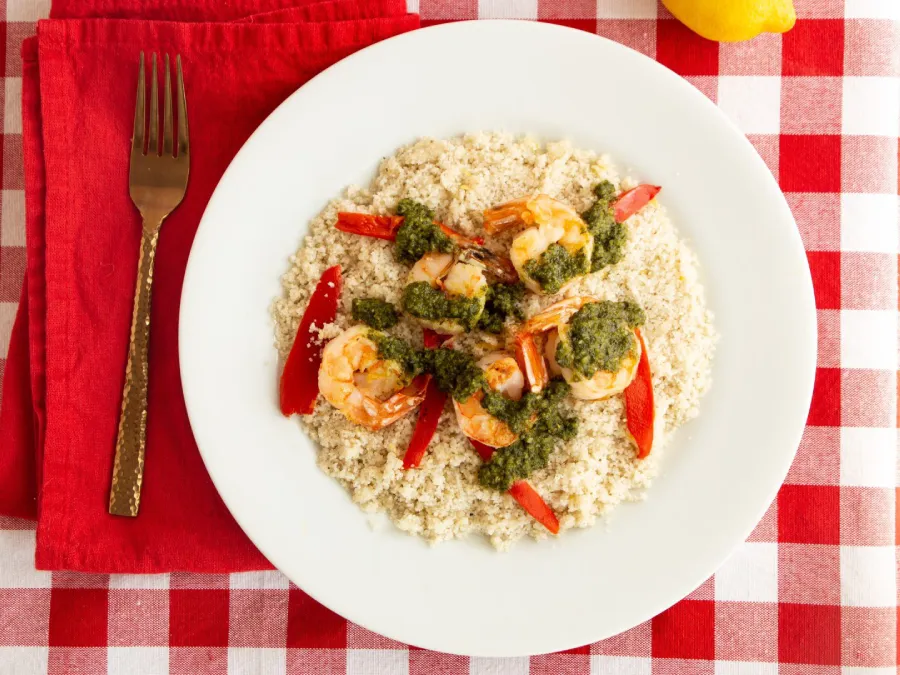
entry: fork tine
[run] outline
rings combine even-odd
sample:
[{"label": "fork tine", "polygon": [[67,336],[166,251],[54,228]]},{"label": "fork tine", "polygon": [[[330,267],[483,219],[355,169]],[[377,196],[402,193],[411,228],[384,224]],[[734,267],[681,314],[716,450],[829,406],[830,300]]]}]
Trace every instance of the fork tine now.
[{"label": "fork tine", "polygon": [[179,109],[178,114],[178,156],[189,156],[189,144],[188,123],[185,92],[183,79],[182,66],[180,55],[176,55],[177,83],[179,101],[178,105]]},{"label": "fork tine", "polygon": [[132,152],[143,153],[145,118],[145,77],[144,54],[143,50],[140,54],[139,76],[138,80],[136,102],[132,143]]},{"label": "fork tine", "polygon": [[152,66],[150,112],[150,117],[148,131],[149,142],[148,145],[148,154],[159,155],[158,130],[159,123],[158,106],[158,88],[157,65],[157,57],[155,51],[151,57]]},{"label": "fork tine", "polygon": [[164,122],[163,145],[163,155],[168,156],[173,156],[173,118],[172,97],[169,54],[165,54],[164,60],[165,74],[164,103]]}]

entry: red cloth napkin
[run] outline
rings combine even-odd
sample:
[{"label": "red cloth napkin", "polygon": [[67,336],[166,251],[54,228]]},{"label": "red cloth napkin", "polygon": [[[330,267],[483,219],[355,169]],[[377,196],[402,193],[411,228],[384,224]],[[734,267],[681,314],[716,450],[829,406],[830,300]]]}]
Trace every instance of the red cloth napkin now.
[{"label": "red cloth napkin", "polygon": [[[406,14],[404,0],[339,0],[319,3],[300,0],[242,0],[205,2],[68,0],[55,2],[51,20],[38,23],[38,37],[23,44],[23,126],[26,176],[27,252],[26,288],[11,340],[0,420],[0,513],[38,518],[36,562],[38,568],[130,573],[178,570],[220,572],[270,567],[232,520],[208,477],[191,434],[181,390],[177,345],[177,319],[184,271],[195,231],[208,199],[231,159],[256,127],[286,97],[315,74],[349,54],[376,41],[418,27],[418,16]],[[146,463],[140,515],[133,519],[109,516],[106,511],[129,332],[141,220],[127,193],[129,152],[139,50],[182,55],[192,144],[191,178],[184,201],[163,226],[157,255],[151,323],[151,363]]]}]

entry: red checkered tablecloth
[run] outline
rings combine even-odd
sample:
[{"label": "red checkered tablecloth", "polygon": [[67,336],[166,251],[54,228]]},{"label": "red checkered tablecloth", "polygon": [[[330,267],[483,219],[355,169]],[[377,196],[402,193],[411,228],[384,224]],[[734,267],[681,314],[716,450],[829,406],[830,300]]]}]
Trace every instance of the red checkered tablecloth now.
[{"label": "red checkered tablecloth", "polygon": [[[34,532],[30,523],[0,518],[0,674],[291,673],[365,675],[564,675],[661,673],[883,675],[898,673],[898,579],[900,572],[898,437],[898,136],[900,132],[900,0],[795,0],[799,20],[790,34],[763,36],[749,43],[716,45],[690,33],[652,0],[409,0],[426,24],[459,19],[512,17],[552,21],[604,35],[652,56],[688,79],[722,108],[749,137],[784,189],[805,243],[815,285],[819,332],[818,373],[809,424],[787,481],[761,524],[713,578],[665,613],[619,636],[562,654],[508,659],[466,658],[410,648],[353,625],[317,604],[277,572],[205,575],[112,576],[38,572],[33,568]],[[0,195],[0,355],[6,352],[25,264],[19,43],[49,11],[49,0],[6,0],[0,41],[3,57],[2,191]]]}]

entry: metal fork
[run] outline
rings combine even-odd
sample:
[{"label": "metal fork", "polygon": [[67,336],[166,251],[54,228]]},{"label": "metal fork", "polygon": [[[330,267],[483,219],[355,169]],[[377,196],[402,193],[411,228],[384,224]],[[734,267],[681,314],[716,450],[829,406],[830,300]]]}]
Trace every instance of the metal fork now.
[{"label": "metal fork", "polygon": [[145,119],[145,58],[141,51],[133,135],[131,149],[129,187],[131,199],[141,214],[143,221],[130,341],[109,502],[109,514],[134,517],[138,514],[144,465],[147,411],[149,324],[154,261],[160,228],[163,221],[182,201],[187,186],[189,171],[189,150],[188,125],[181,59],[176,55],[176,69],[178,96],[178,120],[177,139],[174,134],[171,78],[169,56],[164,57],[165,77],[162,148],[160,152],[158,96],[157,57],[153,52],[149,119]]}]

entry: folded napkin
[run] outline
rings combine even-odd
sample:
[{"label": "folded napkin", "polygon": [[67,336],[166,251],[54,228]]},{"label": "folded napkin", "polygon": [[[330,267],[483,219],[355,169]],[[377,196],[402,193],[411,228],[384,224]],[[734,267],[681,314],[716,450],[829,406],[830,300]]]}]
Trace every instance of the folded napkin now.
[{"label": "folded napkin", "polygon": [[[66,0],[54,3],[51,20],[38,23],[38,36],[23,44],[23,124],[26,182],[27,269],[23,299],[11,338],[0,417],[0,513],[38,519],[36,561],[38,568],[130,573],[173,571],[221,572],[270,567],[235,524],[208,478],[191,433],[181,390],[177,344],[177,322],[183,276],[195,230],[207,202],[225,168],[249,135],[281,101],[315,74],[358,49],[418,26],[418,16],[406,14],[405,0],[241,0],[188,3],[169,0]],[[192,146],[191,177],[184,200],[162,227],[156,261],[151,322],[149,406],[146,461],[140,515],[133,519],[109,516],[106,511],[127,351],[141,220],[128,195],[129,152],[139,50],[182,55]]]}]

